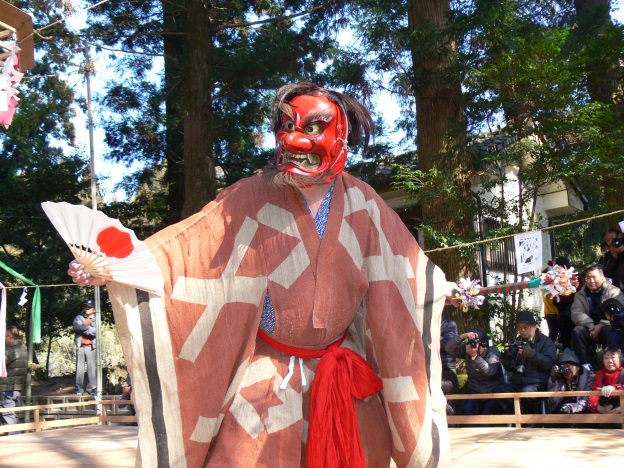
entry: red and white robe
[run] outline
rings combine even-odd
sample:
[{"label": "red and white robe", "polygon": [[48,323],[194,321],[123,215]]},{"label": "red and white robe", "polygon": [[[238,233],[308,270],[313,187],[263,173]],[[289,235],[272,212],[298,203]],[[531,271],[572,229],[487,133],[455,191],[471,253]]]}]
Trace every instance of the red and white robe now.
[{"label": "red and white robe", "polygon": [[298,190],[269,186],[260,175],[244,180],[224,190],[219,197],[197,214],[152,236],[147,242],[163,272],[166,293],[163,299],[117,284],[108,285],[117,327],[131,375],[139,423],[139,462],[148,467],[165,466],[250,466],[291,467],[304,464],[311,388],[318,359],[304,359],[302,368],[308,384],[303,387],[298,363],[284,391],[279,388],[288,372],[290,357],[274,349],[256,336],[265,295],[269,291],[276,312],[275,339],[283,343],[307,349],[323,348],[349,331],[343,345],[362,355],[383,381],[383,391],[356,403],[359,431],[367,466],[389,466],[391,456],[399,466],[449,466],[451,461],[443,395],[440,389],[439,335],[445,283],[444,274],[428,260],[399,218],[367,184],[345,173],[337,176],[324,239],[320,239],[308,209]]}]

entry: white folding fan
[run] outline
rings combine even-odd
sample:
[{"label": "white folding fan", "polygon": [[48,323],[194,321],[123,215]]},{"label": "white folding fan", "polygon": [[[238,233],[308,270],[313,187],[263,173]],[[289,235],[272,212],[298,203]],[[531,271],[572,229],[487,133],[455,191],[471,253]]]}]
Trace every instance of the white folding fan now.
[{"label": "white folding fan", "polygon": [[92,210],[82,205],[73,205],[63,202],[42,202],[42,208],[67,245],[78,262],[83,264],[87,272],[96,277],[103,278],[159,295],[163,294],[163,278],[154,256],[143,242],[138,240],[133,231],[124,227],[118,220],[110,218],[100,211]]}]

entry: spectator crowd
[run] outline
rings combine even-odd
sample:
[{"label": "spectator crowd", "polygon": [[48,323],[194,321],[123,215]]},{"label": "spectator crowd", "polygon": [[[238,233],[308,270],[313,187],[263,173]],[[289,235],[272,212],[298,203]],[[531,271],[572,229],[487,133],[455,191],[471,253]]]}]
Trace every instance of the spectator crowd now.
[{"label": "spectator crowd", "polygon": [[[444,393],[486,394],[532,392],[558,392],[599,391],[601,395],[585,396],[555,396],[548,398],[521,398],[522,414],[552,413],[557,414],[597,413],[621,413],[619,394],[612,394],[616,390],[624,390],[624,270],[624,241],[621,231],[611,227],[603,235],[603,253],[596,264],[586,269],[577,282],[575,292],[561,296],[554,300],[548,295],[544,296],[544,315],[549,334],[542,333],[532,310],[517,311],[515,323],[516,337],[498,346],[493,345],[488,333],[482,329],[458,330],[454,321],[443,316],[441,343]],[[447,414],[482,415],[514,413],[512,398],[488,398],[468,399],[448,401]],[[467,377],[464,386],[458,391],[457,376],[457,359],[463,360]],[[553,263],[562,268],[573,268],[568,257],[557,257]]]}]

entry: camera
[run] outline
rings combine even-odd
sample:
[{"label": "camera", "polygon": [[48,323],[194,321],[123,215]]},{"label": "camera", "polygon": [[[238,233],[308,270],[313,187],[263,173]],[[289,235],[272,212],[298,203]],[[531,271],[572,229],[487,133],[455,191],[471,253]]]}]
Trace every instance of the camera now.
[{"label": "camera", "polygon": [[611,242],[611,247],[615,248],[619,248],[623,246],[621,245],[624,245],[624,238],[620,237],[615,237]]},{"label": "camera", "polygon": [[565,368],[561,367],[563,366],[558,366],[557,369],[557,375],[560,376],[565,376],[566,372]]},{"label": "camera", "polygon": [[522,340],[516,340],[508,343],[510,349],[515,348],[517,351],[517,348],[522,347],[527,344],[526,343],[526,342]]},{"label": "camera", "polygon": [[516,369],[516,374],[523,374],[525,371],[525,366],[523,365],[518,365]]},{"label": "camera", "polygon": [[473,340],[469,340],[467,344],[470,348],[475,349],[479,345],[480,341],[479,339],[475,339]]},{"label": "camera", "polygon": [[610,315],[614,315],[622,311],[621,310],[620,308],[617,304],[613,302],[610,302],[604,306],[604,312]]},{"label": "camera", "polygon": [[599,405],[602,406],[606,406],[611,405],[613,404],[610,398],[603,396],[601,396],[599,400]]}]

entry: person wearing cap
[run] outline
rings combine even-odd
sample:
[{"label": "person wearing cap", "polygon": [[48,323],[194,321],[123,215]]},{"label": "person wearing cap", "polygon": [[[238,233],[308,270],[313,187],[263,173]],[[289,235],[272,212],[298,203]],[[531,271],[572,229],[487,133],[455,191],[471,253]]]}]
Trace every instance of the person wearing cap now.
[{"label": "person wearing cap", "polygon": [[585,286],[578,290],[571,308],[572,318],[575,326],[572,332],[571,347],[579,358],[582,363],[589,363],[593,365],[594,352],[596,344],[600,344],[604,347],[607,347],[612,327],[601,311],[601,305],[609,299],[613,298],[624,304],[624,293],[617,287],[606,283],[601,265],[594,265],[585,271]]},{"label": "person wearing cap", "polygon": [[97,344],[96,335],[95,310],[93,300],[89,300],[84,303],[84,308],[83,313],[76,316],[73,322],[73,327],[75,335],[76,353],[76,394],[80,396],[84,394],[85,390],[84,382],[85,366],[87,367],[88,383],[86,387],[86,392],[94,396],[96,395],[96,348]]},{"label": "person wearing cap", "polygon": [[[576,354],[571,349],[567,348],[562,352],[559,361],[559,365],[554,366],[551,370],[551,377],[548,383],[548,391],[555,391],[559,392],[572,391],[590,391],[594,380],[594,370],[590,364],[581,364]],[[562,413],[564,414],[588,412],[588,396],[567,397],[559,396],[549,397],[549,407],[551,413]]]},{"label": "person wearing cap", "polygon": [[[526,310],[522,310],[517,312],[516,321],[516,327],[518,331],[518,335],[512,343],[505,343],[502,358],[503,367],[511,374],[509,382],[499,387],[498,391],[503,393],[530,392],[546,391],[551,369],[556,363],[556,347],[550,338],[539,330],[533,312]],[[523,413],[535,414],[540,412],[540,400],[526,397],[522,402]],[[509,400],[499,400],[503,410],[508,410],[513,402]]]},{"label": "person wearing cap", "polygon": [[[466,384],[467,391],[471,394],[492,393],[498,387],[505,383],[501,363],[501,356],[499,351],[495,346],[490,347],[486,332],[482,329],[476,328],[470,331],[454,337],[448,342],[445,348],[447,353],[465,360],[466,371],[468,376]],[[465,401],[463,413],[467,415],[494,414],[498,411],[499,404],[495,399],[470,399]]]}]

